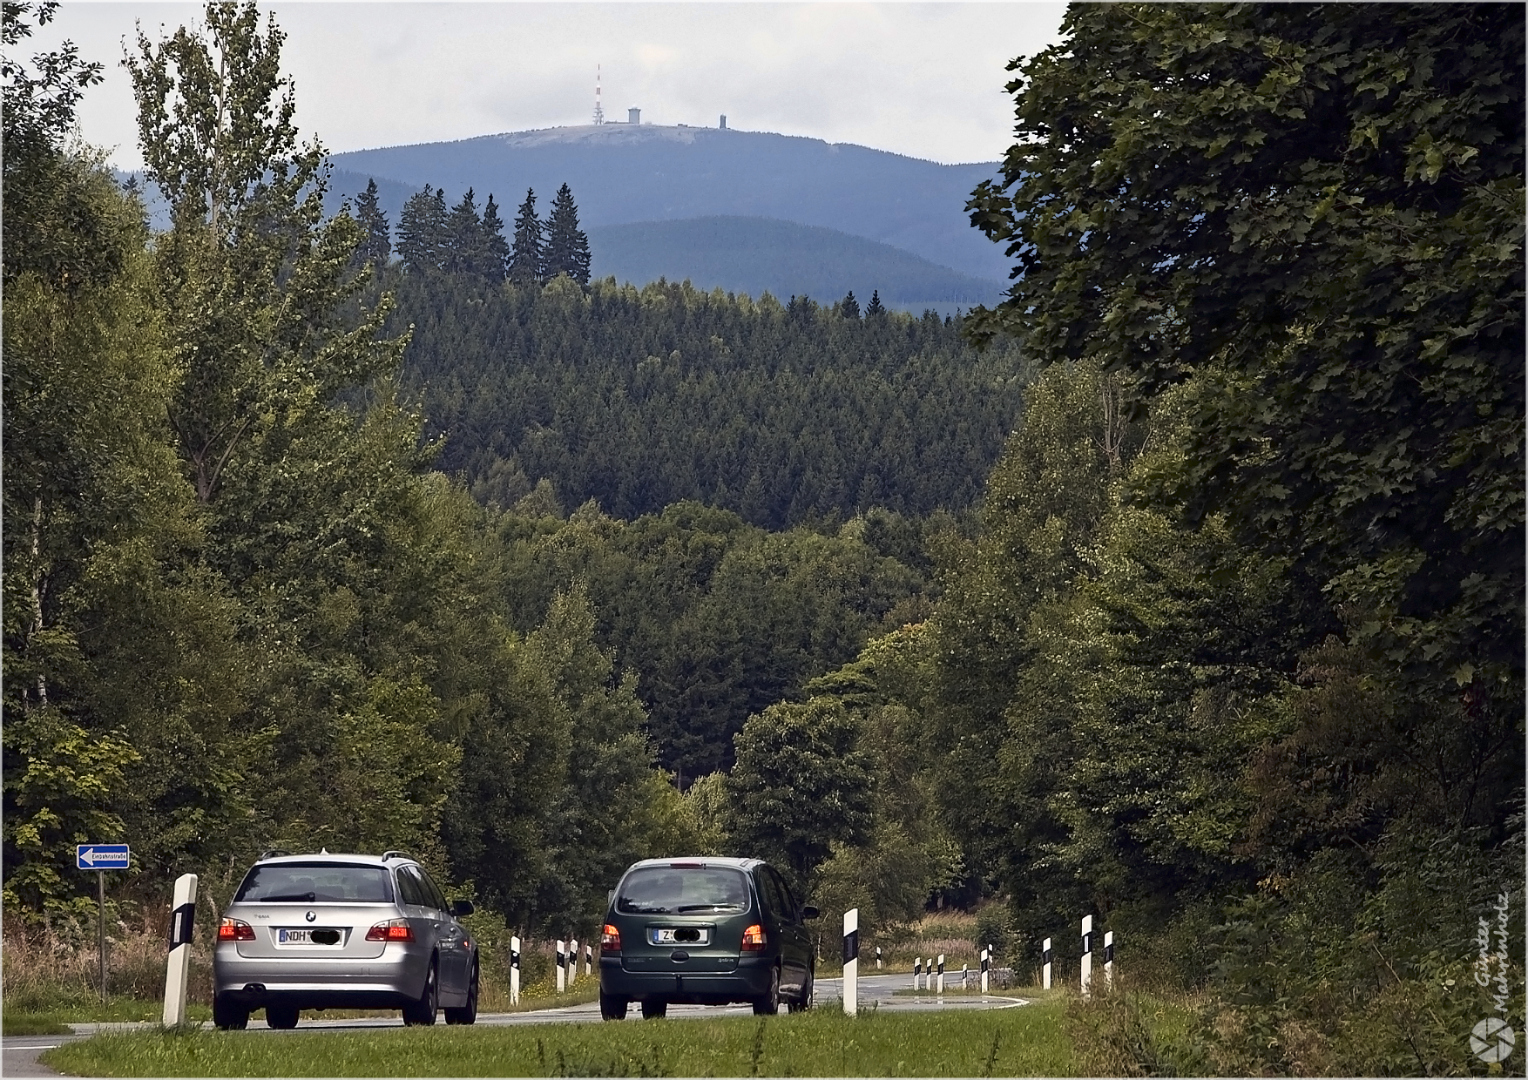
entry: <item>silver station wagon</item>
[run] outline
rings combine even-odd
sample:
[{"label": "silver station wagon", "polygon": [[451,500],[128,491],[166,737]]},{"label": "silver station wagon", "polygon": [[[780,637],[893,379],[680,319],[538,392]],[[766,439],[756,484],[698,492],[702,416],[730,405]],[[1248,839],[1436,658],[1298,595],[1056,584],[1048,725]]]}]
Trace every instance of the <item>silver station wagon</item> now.
[{"label": "silver station wagon", "polygon": [[273,1028],[295,1028],[300,1010],[330,1008],[401,1009],[405,1024],[433,1024],[441,1010],[448,1024],[471,1024],[476,1020],[479,986],[479,964],[476,944],[458,919],[474,910],[469,900],[448,901],[422,865],[402,852],[388,851],[381,856],[321,853],[313,854],[266,853],[250,868],[221,921],[214,953],[214,1024],[222,1029],[243,1029],[252,1011],[264,1008],[266,1022]]}]

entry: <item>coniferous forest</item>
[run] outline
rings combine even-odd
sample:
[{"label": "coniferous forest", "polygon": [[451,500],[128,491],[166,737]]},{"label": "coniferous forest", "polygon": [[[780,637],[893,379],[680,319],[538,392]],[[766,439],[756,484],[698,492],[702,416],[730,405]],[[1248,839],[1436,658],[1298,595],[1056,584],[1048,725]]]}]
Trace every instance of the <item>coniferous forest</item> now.
[{"label": "coniferous forest", "polygon": [[[279,26],[251,5],[209,4],[205,25],[129,48],[146,171],[172,208],[171,228],[151,234],[141,199],[69,133],[101,66],[73,49],[28,58],[25,40],[53,4],[4,5],[4,911],[7,930],[92,919],[95,882],[72,868],[75,843],[131,841],[135,867],[112,882],[114,910],[159,910],[176,873],[196,872],[214,909],[262,849],[409,849],[503,930],[587,936],[619,871],[636,857],[710,852],[767,855],[826,913],[857,905],[871,934],[941,905],[982,906],[1002,963],[1027,972],[1046,936],[1075,973],[1077,917],[1120,934],[1126,993],[1070,1015],[1093,1066],[1135,1074],[1484,1074],[1464,1047],[1481,1017],[1523,1017],[1524,735],[1524,10],[1519,6],[1074,5],[1060,46],[1012,66],[1016,132],[1001,178],[973,191],[967,211],[1018,269],[1005,302],[954,320],[885,311],[879,298],[757,297],[592,279],[574,191],[514,203],[426,188],[390,223],[371,191],[327,217],[323,147],[298,142]],[[1478,928],[1504,904],[1499,983],[1480,984]]]}]

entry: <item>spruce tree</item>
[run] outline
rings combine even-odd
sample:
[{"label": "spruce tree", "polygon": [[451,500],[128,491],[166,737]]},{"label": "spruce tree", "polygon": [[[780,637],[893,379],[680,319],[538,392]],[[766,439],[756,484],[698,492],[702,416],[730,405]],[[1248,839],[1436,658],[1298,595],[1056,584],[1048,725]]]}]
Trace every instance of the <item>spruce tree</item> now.
[{"label": "spruce tree", "polygon": [[492,193],[490,193],[482,217],[482,245],[475,271],[493,284],[501,283],[507,275],[510,263],[510,247],[503,233],[503,223]]},{"label": "spruce tree", "polygon": [[437,188],[432,191],[427,184],[425,189],[408,199],[401,212],[397,250],[400,260],[409,273],[442,269],[445,244],[446,214],[443,189]]},{"label": "spruce tree", "polygon": [[851,289],[839,305],[839,313],[846,318],[858,319],[860,316],[860,310],[858,302]]},{"label": "spruce tree", "polygon": [[469,187],[460,202],[452,208],[444,223],[443,239],[444,243],[443,268],[449,272],[458,273],[476,272],[484,245],[483,226],[476,207],[474,190]]},{"label": "spruce tree", "polygon": [[586,235],[578,227],[578,211],[569,187],[565,182],[557,192],[549,218],[545,254],[544,277],[549,280],[564,272],[582,286],[587,286],[589,281],[590,254]]},{"label": "spruce tree", "polygon": [[358,261],[384,267],[390,259],[392,250],[390,226],[386,214],[379,205],[377,184],[371,178],[364,193],[359,196],[357,202],[357,220],[366,234],[356,252]]},{"label": "spruce tree", "polygon": [[865,314],[867,318],[884,316],[887,311],[879,299],[878,290],[873,290],[872,298],[865,310]]},{"label": "spruce tree", "polygon": [[509,279],[519,285],[538,284],[543,280],[544,269],[545,243],[543,237],[543,225],[537,217],[535,209],[535,195],[533,189],[528,189],[527,197],[517,212],[509,269]]}]

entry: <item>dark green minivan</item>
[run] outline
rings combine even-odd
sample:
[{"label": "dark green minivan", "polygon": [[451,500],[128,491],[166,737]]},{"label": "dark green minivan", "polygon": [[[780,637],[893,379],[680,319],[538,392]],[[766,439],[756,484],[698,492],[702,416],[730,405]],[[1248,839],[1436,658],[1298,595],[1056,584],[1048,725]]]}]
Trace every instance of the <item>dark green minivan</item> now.
[{"label": "dark green minivan", "polygon": [[625,1018],[630,1002],[639,1001],[643,1017],[664,1017],[669,1004],[712,1004],[751,1003],[758,1014],[774,1014],[783,999],[792,1012],[808,1008],[812,998],[815,956],[804,920],[817,917],[817,909],[799,904],[780,873],[758,859],[693,857],[647,860],[631,865],[613,891],[602,934],[600,960],[600,999],[602,1016],[609,1021]]}]

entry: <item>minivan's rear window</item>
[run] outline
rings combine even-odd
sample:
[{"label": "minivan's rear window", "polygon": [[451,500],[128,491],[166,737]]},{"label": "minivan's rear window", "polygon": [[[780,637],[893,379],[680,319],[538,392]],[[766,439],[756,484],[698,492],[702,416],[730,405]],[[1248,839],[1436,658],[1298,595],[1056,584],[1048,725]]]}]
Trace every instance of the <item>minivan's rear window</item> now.
[{"label": "minivan's rear window", "polygon": [[748,907],[748,893],[745,875],[737,870],[724,867],[672,867],[658,866],[635,869],[622,881],[617,902],[617,910],[624,913],[651,913],[676,914],[693,912],[742,911]]},{"label": "minivan's rear window", "polygon": [[312,903],[335,902],[390,902],[393,897],[386,867],[313,862],[258,865],[250,869],[233,902],[291,902]]}]

